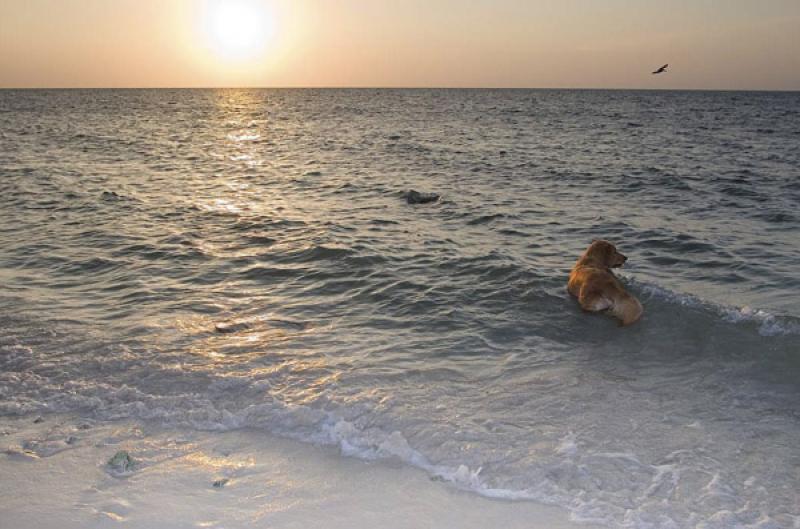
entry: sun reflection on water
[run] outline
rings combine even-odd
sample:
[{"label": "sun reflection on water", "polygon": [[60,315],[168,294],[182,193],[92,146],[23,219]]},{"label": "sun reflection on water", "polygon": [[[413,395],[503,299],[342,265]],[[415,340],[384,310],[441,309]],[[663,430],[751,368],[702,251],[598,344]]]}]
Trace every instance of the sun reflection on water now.
[{"label": "sun reflection on water", "polygon": [[311,327],[303,323],[266,317],[247,318],[220,322],[207,315],[193,315],[176,318],[173,323],[174,328],[186,335],[194,338],[188,348],[189,353],[199,357],[209,359],[213,363],[238,363],[249,362],[252,358],[268,355],[281,355],[281,347],[294,340],[314,331]]},{"label": "sun reflection on water", "polygon": [[195,356],[200,362],[196,364],[183,363],[180,369],[198,372],[209,372],[225,378],[245,380],[253,389],[259,389],[284,403],[295,405],[310,405],[316,401],[338,382],[344,371],[323,354],[310,351],[303,355],[302,340],[321,330],[299,322],[266,317],[237,320],[220,323],[208,316],[178,317],[173,323],[175,328],[192,339],[187,349],[188,353]]}]

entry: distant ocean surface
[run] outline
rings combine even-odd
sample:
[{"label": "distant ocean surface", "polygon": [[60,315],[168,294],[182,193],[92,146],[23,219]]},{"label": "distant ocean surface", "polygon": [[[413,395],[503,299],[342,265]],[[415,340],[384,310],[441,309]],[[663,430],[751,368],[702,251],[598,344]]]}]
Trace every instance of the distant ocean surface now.
[{"label": "distant ocean surface", "polygon": [[[56,411],[101,420],[131,419],[209,431],[248,428],[307,442],[337,445],[348,457],[393,459],[425,469],[434,479],[490,497],[540,501],[565,507],[575,518],[618,528],[800,528],[800,93],[521,90],[132,90],[0,91],[0,415],[32,417]],[[619,275],[645,307],[643,320],[623,329],[608,317],[583,314],[564,289],[572,263],[594,238],[608,238],[630,259]],[[438,203],[410,206],[403,197],[408,189],[441,194]]]}]

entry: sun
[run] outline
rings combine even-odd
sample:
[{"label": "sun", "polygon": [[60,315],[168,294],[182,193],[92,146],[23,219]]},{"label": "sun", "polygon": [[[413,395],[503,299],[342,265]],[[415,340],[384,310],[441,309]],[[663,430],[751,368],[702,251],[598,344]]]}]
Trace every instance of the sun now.
[{"label": "sun", "polygon": [[263,0],[207,0],[203,20],[204,33],[212,50],[223,59],[229,61],[243,61],[257,58],[265,53],[274,32],[274,15],[270,10],[267,2]]}]

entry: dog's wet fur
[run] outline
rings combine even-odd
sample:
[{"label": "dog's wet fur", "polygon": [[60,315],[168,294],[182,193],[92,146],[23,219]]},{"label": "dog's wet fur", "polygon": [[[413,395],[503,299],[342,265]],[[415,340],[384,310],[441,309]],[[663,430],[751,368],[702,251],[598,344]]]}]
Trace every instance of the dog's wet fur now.
[{"label": "dog's wet fur", "polygon": [[576,263],[569,277],[568,290],[571,295],[577,298],[582,309],[589,312],[607,312],[619,319],[622,325],[629,325],[637,321],[643,313],[643,307],[637,299],[626,291],[620,281],[613,273],[611,269],[622,266],[628,258],[620,253],[613,244],[604,240],[597,240],[592,243]]}]

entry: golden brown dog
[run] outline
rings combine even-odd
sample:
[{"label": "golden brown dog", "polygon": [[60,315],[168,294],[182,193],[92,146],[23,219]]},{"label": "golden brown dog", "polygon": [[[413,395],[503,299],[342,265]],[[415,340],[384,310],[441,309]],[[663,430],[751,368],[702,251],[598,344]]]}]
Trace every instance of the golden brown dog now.
[{"label": "golden brown dog", "polygon": [[593,241],[585,252],[578,260],[569,277],[568,288],[569,293],[577,298],[583,310],[593,312],[607,311],[620,320],[623,325],[628,325],[633,323],[641,317],[643,310],[642,306],[637,299],[626,291],[620,281],[612,273],[611,268],[620,267],[628,258],[619,252],[614,245],[604,240]]}]

